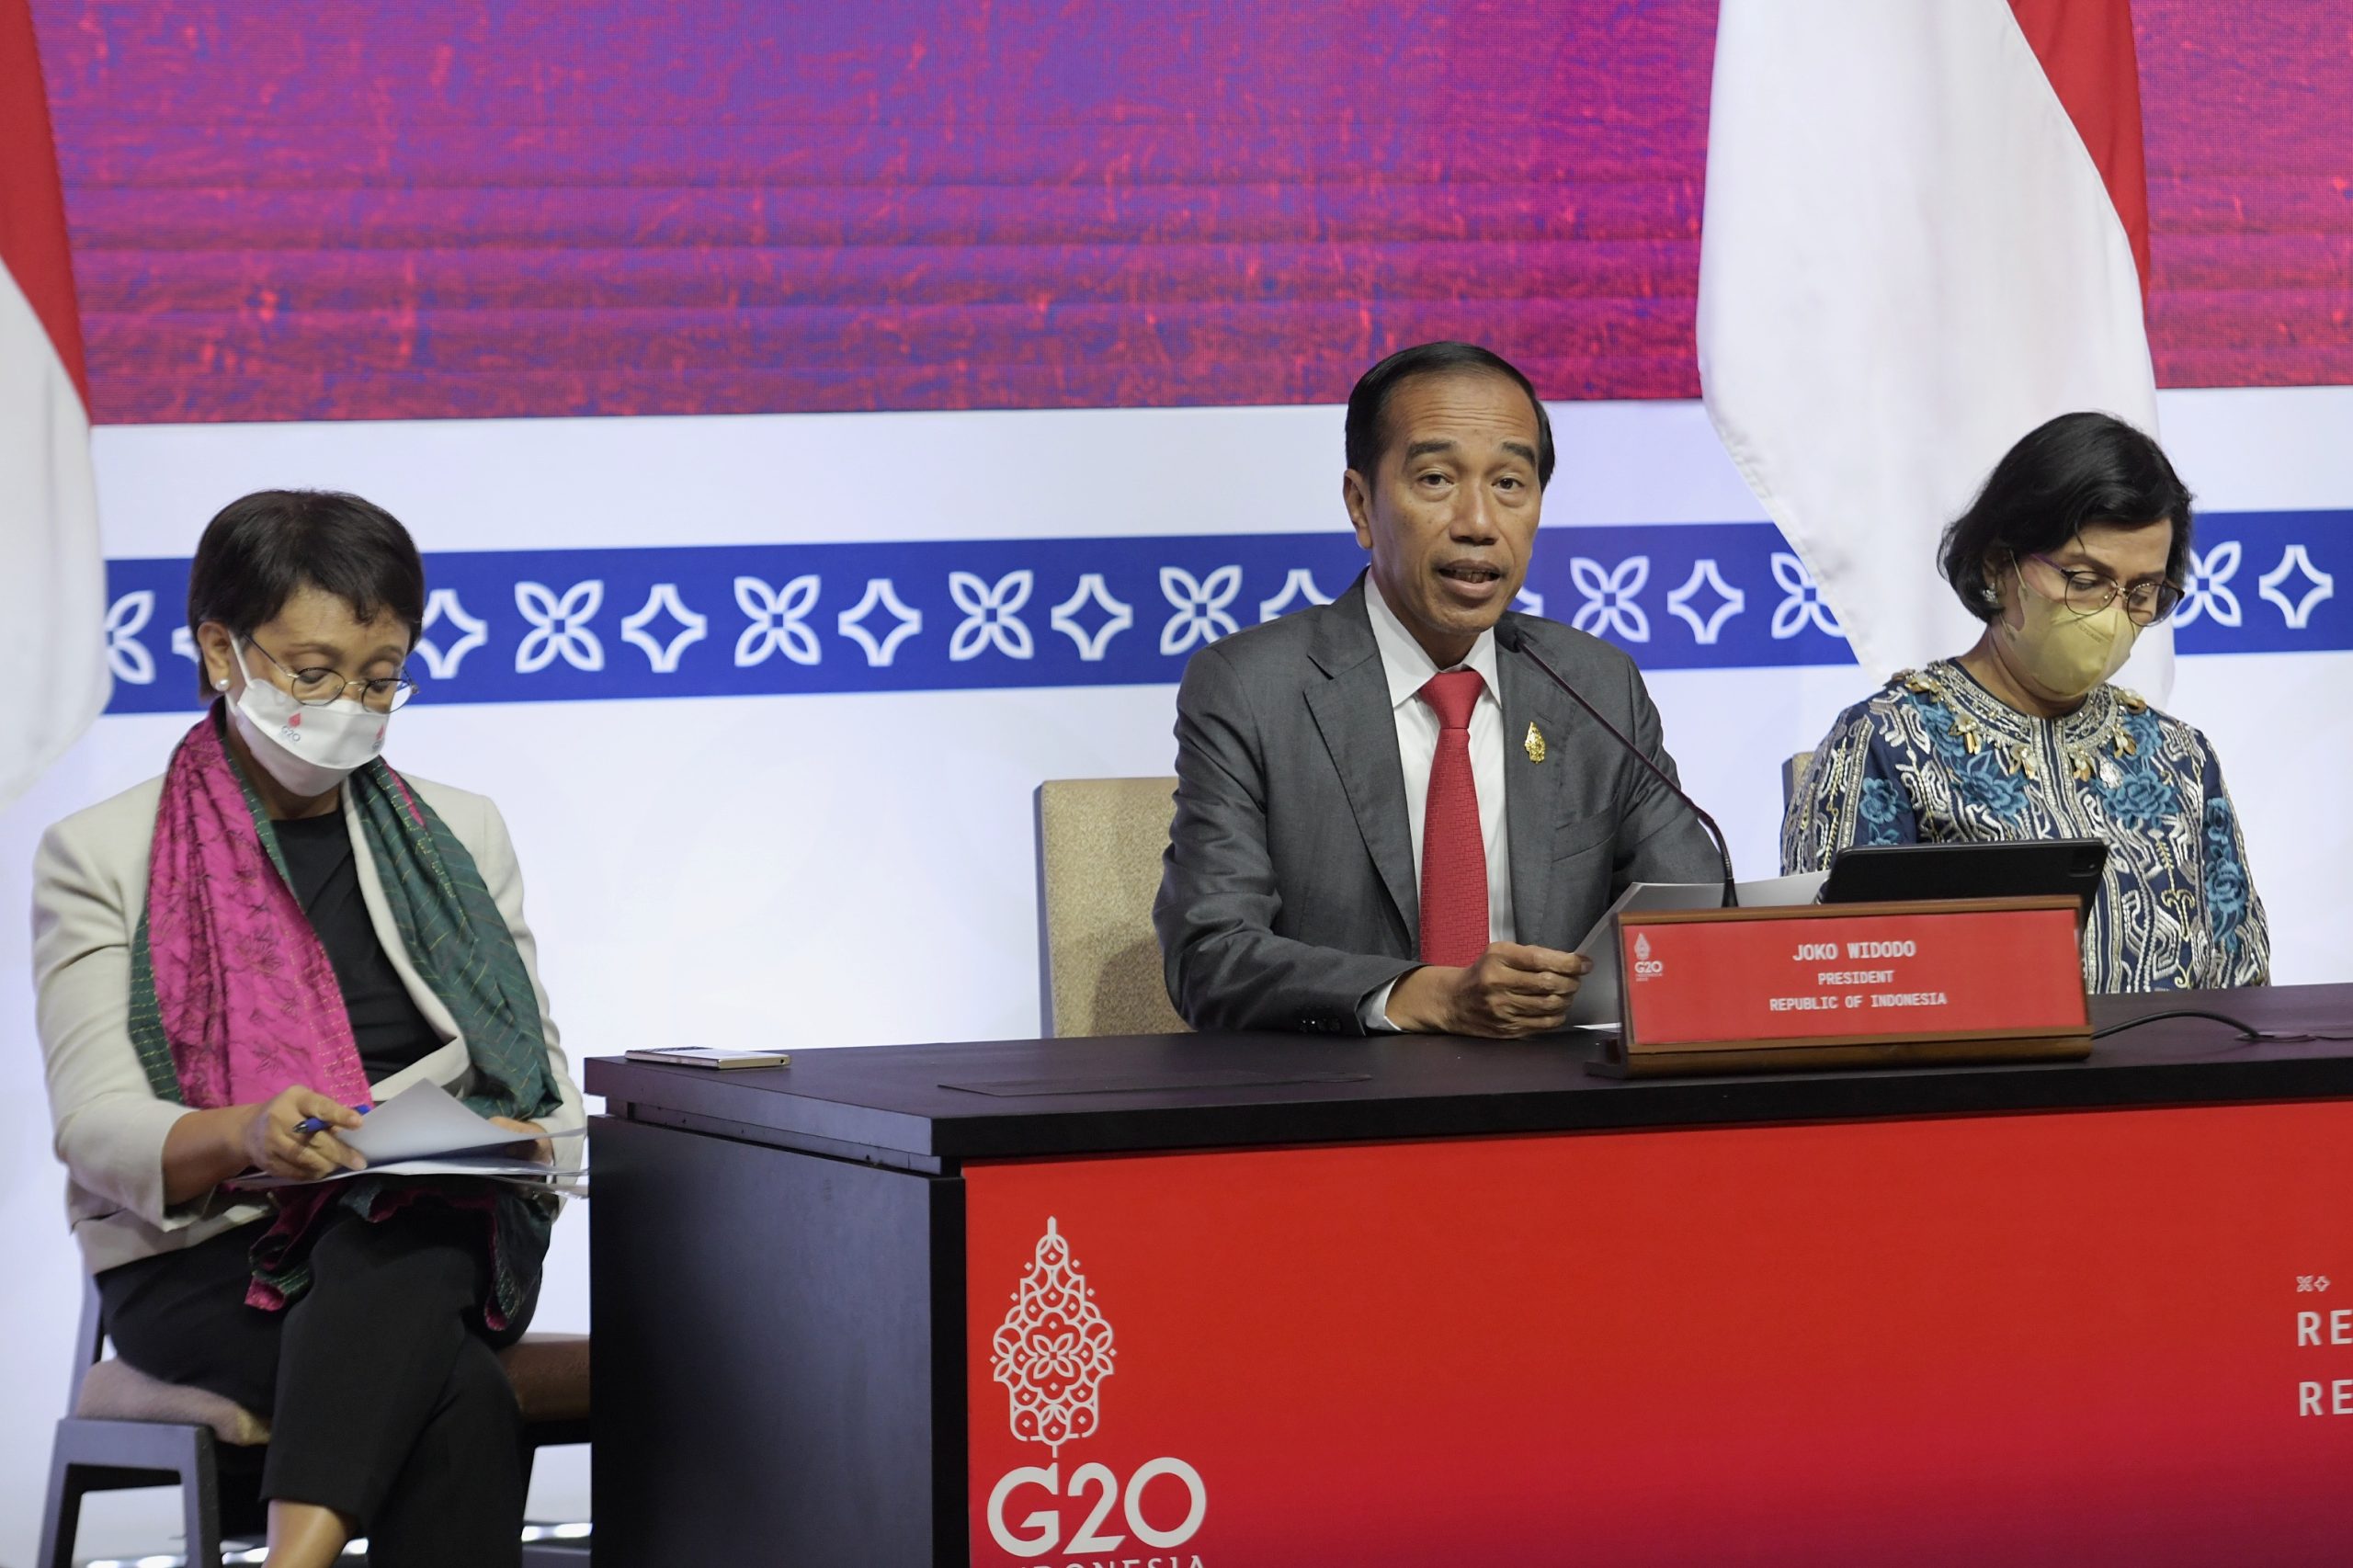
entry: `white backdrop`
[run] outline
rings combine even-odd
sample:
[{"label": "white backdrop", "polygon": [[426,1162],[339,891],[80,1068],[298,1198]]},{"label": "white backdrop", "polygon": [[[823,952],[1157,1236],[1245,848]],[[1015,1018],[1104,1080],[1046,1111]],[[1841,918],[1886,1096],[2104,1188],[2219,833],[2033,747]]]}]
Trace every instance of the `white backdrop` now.
[{"label": "white backdrop", "polygon": [[[643,1043],[837,1045],[1032,1035],[1038,1027],[1029,793],[1040,778],[1168,772],[1172,688],[1161,686],[415,706],[397,720],[390,756],[402,768],[492,794],[514,826],[554,1011],[576,1060]],[[110,557],[184,556],[222,502],[267,484],[353,489],[391,507],[429,551],[762,542],[1341,532],[1339,410],[1288,408],[515,422],[107,427],[97,437],[102,517]],[[2171,706],[2215,737],[2245,819],[2254,874],[2271,915],[2280,981],[2353,978],[2338,889],[2349,835],[2333,788],[2353,761],[2339,652],[2185,657]],[[0,921],[0,1380],[16,1419],[0,1425],[0,1565],[29,1561],[79,1287],[52,1160],[32,1018],[26,920]],[[1744,876],[1775,869],[1779,765],[1864,691],[1853,666],[1661,670],[1651,681],[1688,785],[1723,821]],[[1540,551],[1560,551],[1579,524],[1720,523],[1760,518],[1695,403],[1556,405],[1562,455]],[[2164,436],[2203,506],[2215,510],[2353,509],[2353,389],[2167,393]],[[156,772],[195,709],[107,718],[0,824],[0,909],[27,910],[31,853],[47,822]],[[163,1497],[139,1494],[93,1505],[85,1551],[157,1551],[175,1528]],[[587,1329],[585,1212],[561,1223],[540,1325]],[[585,1517],[585,1463],[554,1452],[533,1492],[535,1517]],[[166,657],[160,681],[185,683],[188,666]]]}]

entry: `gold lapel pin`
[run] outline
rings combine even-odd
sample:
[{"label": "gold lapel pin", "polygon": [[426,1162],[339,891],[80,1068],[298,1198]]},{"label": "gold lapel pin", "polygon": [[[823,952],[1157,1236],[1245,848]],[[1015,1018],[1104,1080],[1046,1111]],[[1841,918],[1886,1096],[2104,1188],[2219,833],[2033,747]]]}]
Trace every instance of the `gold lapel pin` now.
[{"label": "gold lapel pin", "polygon": [[1546,759],[1547,748],[1545,739],[1535,723],[1531,722],[1529,726],[1524,742],[1524,750],[1531,763],[1540,764]]}]

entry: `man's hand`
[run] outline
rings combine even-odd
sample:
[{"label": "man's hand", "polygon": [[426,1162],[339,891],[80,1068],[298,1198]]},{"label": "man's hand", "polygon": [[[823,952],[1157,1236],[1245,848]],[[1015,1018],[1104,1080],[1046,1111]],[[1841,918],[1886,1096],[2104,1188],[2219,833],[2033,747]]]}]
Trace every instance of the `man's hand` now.
[{"label": "man's hand", "polygon": [[[263,1105],[239,1108],[250,1113],[238,1142],[247,1165],[276,1177],[309,1180],[347,1170],[365,1168],[366,1158],[342,1142],[332,1129],[354,1129],[362,1124],[359,1115],[348,1107],[299,1085],[289,1088]],[[312,1133],[298,1131],[298,1125],[312,1117],[326,1122],[329,1130]]]},{"label": "man's hand", "polygon": [[1401,976],[1392,990],[1386,1010],[1391,1021],[1404,1030],[1504,1039],[1519,1038],[1559,1028],[1565,1021],[1569,1006],[1591,963],[1577,954],[1520,944],[1495,943],[1469,968],[1426,966]]}]

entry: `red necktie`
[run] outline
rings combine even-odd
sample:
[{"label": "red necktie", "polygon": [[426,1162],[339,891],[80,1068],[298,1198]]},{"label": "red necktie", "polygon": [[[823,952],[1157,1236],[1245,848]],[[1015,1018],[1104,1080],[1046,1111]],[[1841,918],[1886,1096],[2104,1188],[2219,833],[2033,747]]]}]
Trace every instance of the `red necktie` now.
[{"label": "red necktie", "polygon": [[1420,956],[1426,963],[1459,967],[1475,963],[1489,943],[1489,912],[1486,862],[1475,783],[1469,748],[1469,722],[1484,685],[1481,674],[1472,670],[1456,670],[1435,675],[1416,694],[1438,715],[1440,729],[1427,784],[1420,889]]}]

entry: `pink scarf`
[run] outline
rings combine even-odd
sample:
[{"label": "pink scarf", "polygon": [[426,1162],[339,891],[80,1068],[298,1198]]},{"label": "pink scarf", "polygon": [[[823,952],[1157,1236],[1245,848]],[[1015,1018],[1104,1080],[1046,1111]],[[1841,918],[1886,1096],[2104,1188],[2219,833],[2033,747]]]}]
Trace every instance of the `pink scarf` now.
[{"label": "pink scarf", "polygon": [[147,899],[148,938],[156,1002],[183,1102],[200,1108],[265,1102],[290,1086],[303,1085],[345,1105],[365,1104],[370,1094],[338,985],[323,946],[277,863],[274,841],[265,843],[261,816],[226,751],[216,714],[197,724],[176,749],[165,776],[153,840]]}]

